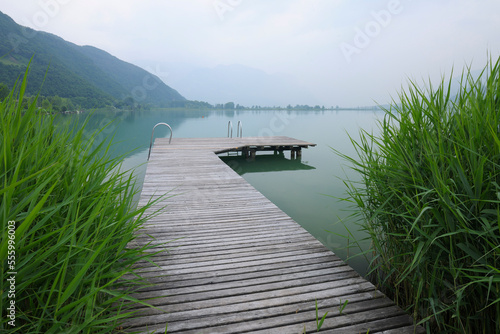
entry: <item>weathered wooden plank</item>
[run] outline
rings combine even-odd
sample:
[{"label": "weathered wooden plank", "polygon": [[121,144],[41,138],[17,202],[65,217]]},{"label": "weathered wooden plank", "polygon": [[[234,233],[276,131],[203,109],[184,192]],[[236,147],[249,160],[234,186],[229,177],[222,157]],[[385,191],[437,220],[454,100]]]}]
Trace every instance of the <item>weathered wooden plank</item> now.
[{"label": "weathered wooden plank", "polygon": [[[218,298],[224,298],[225,303],[235,297],[234,302],[238,301],[244,298],[239,296],[244,296],[248,301],[250,297],[259,298],[263,295],[256,295],[267,292],[273,294],[277,290],[290,289],[292,295],[295,288],[300,290],[300,292],[309,292],[320,284],[329,284],[333,282],[342,280],[342,284],[353,282],[360,282],[357,273],[353,271],[345,271],[332,276],[323,275],[308,277],[301,277],[297,275],[295,279],[290,279],[277,282],[254,284],[254,281],[250,282],[245,282],[235,287],[234,285],[229,288],[224,285],[213,286],[213,290],[207,289],[196,289],[192,288],[186,289],[174,289],[165,296],[165,292],[160,290],[151,291],[147,293],[140,293],[134,294],[134,297],[144,300],[151,299],[150,304],[156,306],[168,305],[210,300]],[[320,285],[323,287],[327,285]]]},{"label": "weathered wooden plank", "polygon": [[[364,312],[349,314],[343,314],[342,316],[327,318],[322,326],[321,333],[334,334],[372,333],[383,330],[397,328],[402,326],[406,326],[412,321],[410,317],[403,312],[400,308],[394,306],[385,308],[371,310]],[[312,319],[305,324],[297,324],[270,328],[262,330],[252,331],[252,333],[259,334],[265,334],[300,333],[306,325],[307,334],[316,332],[316,324],[315,319]],[[228,333],[213,331],[211,327],[210,331],[202,330],[198,330],[197,333]],[[186,334],[191,332],[185,332]]]},{"label": "weathered wooden plank", "polygon": [[[241,332],[244,330],[261,330],[263,327],[260,322],[263,319],[268,319],[267,325],[269,326],[271,321],[280,324],[300,323],[300,324],[315,323],[315,301],[311,301],[303,303],[279,306],[269,308],[238,313],[222,314],[216,317],[200,317],[192,318],[188,321],[178,322],[172,323],[169,327],[169,333],[184,332],[191,330],[198,330],[220,326],[224,326],[228,332],[234,332],[235,324],[241,324],[242,328],[237,327]],[[363,294],[349,296],[350,302],[342,313],[352,313],[368,311],[373,309],[392,306],[394,304],[390,300],[381,296],[378,298],[368,298]],[[328,310],[330,317],[339,316],[339,300],[334,298],[323,300],[318,300],[318,307],[323,314]],[[298,330],[289,333],[299,333]],[[180,313],[176,316],[183,317]],[[218,327],[219,331],[224,328]]]},{"label": "weathered wooden plank", "polygon": [[337,265],[338,261],[332,261],[332,257],[323,256],[289,262],[274,263],[265,265],[260,265],[257,270],[251,267],[234,268],[200,272],[183,270],[169,271],[163,274],[153,274],[145,275],[149,283],[156,284],[166,282],[186,281],[193,279],[209,279],[214,281],[214,282],[222,280],[237,280],[240,275],[244,275],[246,277],[265,277],[274,270],[283,270],[289,273],[292,273],[297,270],[302,270],[306,265],[323,266]]},{"label": "weathered wooden plank", "polygon": [[[251,261],[255,260],[274,259],[283,259],[287,257],[294,257],[318,253],[318,247],[309,248],[305,247],[298,249],[282,249],[274,251],[258,252],[234,252],[226,254],[221,253],[209,254],[202,253],[197,256],[184,257],[178,256],[173,257],[171,256],[159,256],[154,258],[156,264],[161,266],[163,261],[170,265],[182,264],[191,265],[207,263],[213,264],[222,263],[231,264],[231,263]],[[150,266],[149,262],[143,261],[138,263],[138,265],[144,264]]]},{"label": "weathered wooden plank", "polygon": [[376,332],[372,332],[375,334],[421,334],[427,332],[421,327],[416,327],[412,325],[408,326],[395,328]]},{"label": "weathered wooden plank", "polygon": [[[367,333],[367,331],[360,332],[358,329],[368,327],[369,333],[380,328],[392,327],[396,322],[401,321],[404,323],[408,321],[408,316],[403,314],[401,310],[393,306],[351,314],[343,314],[343,316],[333,317],[328,317],[323,324],[321,333]],[[316,332],[315,311],[310,311],[305,313],[301,312],[292,316],[286,316],[270,317],[238,324],[243,332],[280,334],[287,333],[303,333],[304,325],[308,333],[312,333]],[[234,325],[224,325],[222,326],[208,329],[200,328],[193,331],[182,331],[182,333],[234,333],[233,329]],[[393,314],[390,318],[383,322],[377,319],[386,314]],[[360,321],[364,325],[359,325]]]},{"label": "weathered wooden plank", "polygon": [[[301,244],[305,244],[306,245],[310,243],[310,239],[304,236],[288,238],[282,242],[276,242],[272,240],[265,240],[253,243],[250,241],[238,243],[227,243],[223,245],[214,244],[203,249],[208,253],[215,251],[225,251],[232,252],[240,250],[244,247],[245,251],[259,250],[263,247],[275,247],[278,249],[288,248],[287,249],[295,247]],[[158,244],[149,252],[156,252],[160,249],[162,250],[167,249],[167,252],[163,252],[162,254],[156,254],[155,257],[170,257],[170,255],[176,255],[180,253],[188,255],[189,254],[194,257],[200,253],[204,253],[197,244],[174,246],[170,243],[162,244]],[[133,242],[130,246],[136,246]]]},{"label": "weathered wooden plank", "polygon": [[[360,296],[359,300],[368,300],[376,298],[381,298],[382,294],[374,289],[373,285],[367,282],[363,282],[354,284],[350,281],[346,282],[339,281],[338,285],[330,284],[329,288],[321,290],[311,291],[302,291],[299,289],[286,289],[282,291],[276,291],[271,297],[267,292],[237,297],[230,297],[187,303],[189,304],[171,304],[165,305],[152,309],[141,308],[138,314],[138,317],[127,322],[126,325],[132,327],[143,326],[152,321],[157,322],[187,320],[191,318],[202,317],[219,316],[223,314],[236,314],[242,312],[261,310],[268,310],[278,306],[295,305],[301,304],[306,302],[313,303],[317,300],[322,299],[333,299],[338,306],[342,300],[354,300],[353,295]],[[324,285],[318,284],[316,287],[324,288]]]},{"label": "weathered wooden plank", "polygon": [[293,266],[294,261],[311,259],[318,257],[329,257],[329,253],[324,252],[322,253],[316,253],[284,257],[280,258],[262,259],[249,260],[244,262],[240,261],[217,261],[217,263],[211,263],[210,261],[199,263],[171,264],[167,263],[163,265],[143,267],[136,268],[138,272],[140,272],[143,277],[148,277],[156,275],[177,273],[177,274],[197,271],[195,272],[218,271],[225,270],[227,269],[232,270],[244,268],[248,270],[259,270],[260,266],[271,265],[275,265],[283,263],[288,263]]},{"label": "weathered wooden plank", "polygon": [[224,276],[230,280],[224,280],[220,277],[200,279],[184,280],[176,283],[170,282],[149,287],[137,292],[137,296],[143,298],[151,298],[160,295],[155,291],[168,291],[168,296],[190,293],[202,292],[229,289],[240,288],[244,286],[248,286],[275,283],[306,278],[324,276],[329,276],[327,280],[341,279],[345,277],[338,274],[349,273],[349,277],[353,277],[352,269],[344,264],[336,267],[320,268],[313,266],[307,266],[307,268],[301,268],[301,271],[290,270],[273,271],[271,274],[264,275],[259,271],[252,277],[251,273],[236,275],[237,277],[232,276]]},{"label": "weathered wooden plank", "polygon": [[[151,251],[162,249],[170,250],[153,256],[156,266],[144,261],[137,264],[137,271],[149,284],[138,289],[133,296],[157,306],[154,310],[138,304],[132,307],[138,315],[125,324],[131,331],[146,332],[153,330],[164,330],[168,321],[168,333],[300,333],[305,325],[308,330],[315,330],[315,299],[323,312],[331,312],[323,329],[347,332],[370,327],[370,332],[413,328],[411,319],[353,270],[220,160],[215,153],[248,150],[299,150],[316,144],[281,136],[277,137],[215,138],[173,138],[171,143],[162,138],[156,140],[147,169],[139,205],[143,205],[151,199],[163,196],[161,201],[148,210],[149,214],[168,206],[149,220],[130,247],[151,243],[156,246]],[[346,309],[340,314],[338,304],[349,299]]]},{"label": "weathered wooden plank", "polygon": [[[210,261],[222,259],[238,258],[242,258],[250,256],[258,256],[279,255],[294,251],[301,251],[295,254],[306,254],[315,252],[320,246],[303,243],[298,244],[286,244],[286,247],[281,247],[281,245],[268,245],[261,247],[251,247],[243,249],[239,248],[226,250],[214,249],[208,252],[201,252],[195,248],[192,248],[194,252],[184,252],[182,248],[179,248],[169,252],[169,254],[164,254],[160,253],[153,257],[153,261],[160,261],[164,260],[171,261],[171,263],[182,263],[193,262]],[[143,261],[139,262],[139,264],[149,262]],[[173,254],[176,256],[169,256]]]}]

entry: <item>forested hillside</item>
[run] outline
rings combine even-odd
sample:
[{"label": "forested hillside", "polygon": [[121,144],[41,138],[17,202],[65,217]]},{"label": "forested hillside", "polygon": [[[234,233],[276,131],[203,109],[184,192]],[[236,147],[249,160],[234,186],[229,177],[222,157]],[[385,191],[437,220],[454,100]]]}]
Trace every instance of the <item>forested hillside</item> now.
[{"label": "forested hillside", "polygon": [[30,59],[32,59],[30,70],[27,93],[33,95],[39,92],[43,96],[57,96],[70,99],[76,105],[86,108],[128,104],[132,101],[139,105],[168,106],[175,105],[186,100],[179,93],[162,82],[159,78],[136,66],[122,61],[106,52],[90,46],[78,46],[54,35],[29,29],[16,24],[10,17],[0,12],[0,82],[11,88],[15,82],[25,71]]}]

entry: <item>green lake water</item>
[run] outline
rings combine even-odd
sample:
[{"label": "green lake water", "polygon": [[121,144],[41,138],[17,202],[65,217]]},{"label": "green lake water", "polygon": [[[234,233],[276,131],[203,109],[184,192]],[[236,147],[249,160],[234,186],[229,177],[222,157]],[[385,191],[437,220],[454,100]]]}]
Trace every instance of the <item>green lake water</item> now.
[{"label": "green lake water", "polygon": [[[236,136],[238,120],[242,122],[243,136],[287,136],[317,144],[317,146],[304,149],[300,160],[290,160],[290,152],[286,152],[282,155],[260,152],[253,161],[247,161],[243,157],[225,154],[219,156],[252,185],[336,254],[343,259],[360,251],[354,246],[347,251],[347,245],[353,246],[343,235],[347,235],[346,226],[358,240],[364,238],[354,221],[345,219],[352,213],[350,203],[336,199],[345,196],[346,188],[342,180],[346,178],[358,180],[359,176],[349,169],[349,165],[334,153],[333,148],[350,156],[355,156],[355,151],[349,138],[357,139],[361,128],[370,132],[378,131],[376,120],[383,117],[383,112],[371,110],[280,111],[234,111],[194,110],[192,111],[144,111],[126,112],[104,111],[96,112],[89,117],[87,128],[91,130],[100,129],[109,122],[114,121],[100,133],[101,138],[113,134],[113,155],[126,155],[124,168],[135,168],[139,185],[143,181],[152,127],[159,122],[165,122],[171,125],[174,137],[226,137],[228,133],[228,122],[231,121],[233,126],[233,136]],[[350,259],[348,263],[361,274],[365,274],[367,263],[362,257]],[[88,116],[85,114],[62,116],[62,122],[81,122]],[[155,137],[167,137],[171,134],[166,127],[158,127],[155,131]],[[368,247],[365,241],[361,247]]]}]

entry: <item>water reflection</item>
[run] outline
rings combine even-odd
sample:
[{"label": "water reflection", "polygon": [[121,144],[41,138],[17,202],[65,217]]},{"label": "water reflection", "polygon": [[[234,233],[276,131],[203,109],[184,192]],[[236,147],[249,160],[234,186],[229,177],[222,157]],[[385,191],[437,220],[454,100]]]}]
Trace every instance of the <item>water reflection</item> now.
[{"label": "water reflection", "polygon": [[276,154],[264,154],[260,153],[253,159],[248,159],[240,155],[238,156],[231,155],[223,156],[225,155],[219,156],[223,161],[240,175],[244,175],[248,173],[276,172],[283,171],[312,170],[316,168],[303,162],[302,161],[301,157],[294,159],[287,159],[284,152]]}]

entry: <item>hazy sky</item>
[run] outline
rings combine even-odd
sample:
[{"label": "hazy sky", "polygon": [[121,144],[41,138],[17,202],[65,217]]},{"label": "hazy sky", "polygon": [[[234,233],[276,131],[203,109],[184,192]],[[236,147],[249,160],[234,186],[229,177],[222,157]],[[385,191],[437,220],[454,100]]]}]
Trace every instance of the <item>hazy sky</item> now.
[{"label": "hazy sky", "polygon": [[1,0],[0,10],[22,25],[56,34],[69,41],[81,45],[92,45],[105,50],[123,60],[137,64],[150,64],[153,72],[163,78],[167,77],[173,63],[196,67],[214,67],[219,64],[239,64],[263,70],[269,74],[280,73],[294,76],[325,105],[357,106],[388,103],[410,76],[419,81],[427,78],[438,79],[444,74],[449,74],[453,66],[460,71],[465,64],[472,64],[472,68],[482,68],[489,52],[495,60],[500,54],[500,0],[383,0],[166,0],[45,0],[21,1]]}]

